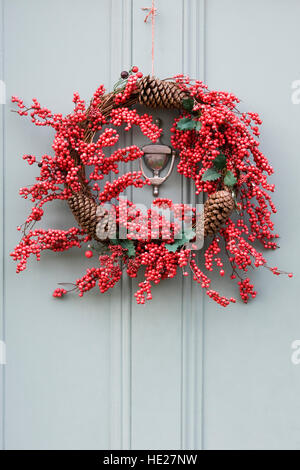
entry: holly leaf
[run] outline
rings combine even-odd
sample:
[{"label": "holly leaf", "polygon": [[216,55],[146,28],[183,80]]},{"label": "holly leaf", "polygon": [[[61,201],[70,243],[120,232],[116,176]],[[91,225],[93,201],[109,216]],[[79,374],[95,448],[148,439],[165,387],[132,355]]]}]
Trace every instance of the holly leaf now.
[{"label": "holly leaf", "polygon": [[121,246],[125,249],[127,250],[128,257],[134,257],[135,255],[135,248],[134,241],[132,240],[127,239],[125,240],[121,240]]},{"label": "holly leaf", "polygon": [[185,130],[193,130],[196,126],[196,122],[190,118],[186,117],[181,119],[180,119],[177,124],[177,129],[184,131]]},{"label": "holly leaf", "polygon": [[134,242],[133,240],[125,239],[112,239],[110,240],[113,245],[121,245],[122,248],[127,250],[127,253],[128,257],[134,257],[135,255],[135,247]]},{"label": "holly leaf", "polygon": [[175,240],[174,243],[170,244],[165,244],[165,248],[170,252],[176,252],[177,248],[181,245],[177,242],[179,242],[179,240]]},{"label": "holly leaf", "polygon": [[224,178],[224,183],[225,185],[230,187],[234,186],[237,182],[237,180],[234,175],[230,170],[228,170]]},{"label": "holly leaf", "polygon": [[183,99],[182,102],[183,108],[188,111],[192,111],[192,110],[194,106],[194,100],[191,98],[185,98],[187,99]]},{"label": "holly leaf", "polygon": [[213,168],[211,168],[207,170],[206,171],[202,176],[202,181],[214,181],[220,178],[221,177],[220,173]]},{"label": "holly leaf", "polygon": [[226,164],[226,156],[222,153],[221,153],[214,159],[213,163],[216,169],[221,170],[225,168]]},{"label": "holly leaf", "polygon": [[188,242],[193,239],[196,235],[196,234],[192,228],[190,228],[185,230],[182,236],[182,239],[185,239],[185,242],[184,243]]},{"label": "holly leaf", "polygon": [[185,244],[191,240],[195,237],[195,233],[192,229],[188,229],[180,234],[180,238],[174,240],[174,242],[170,244],[165,244],[166,249],[171,252],[176,252],[177,249]]},{"label": "holly leaf", "polygon": [[196,131],[200,131],[202,126],[202,123],[199,121],[194,121],[196,122],[195,129]]}]

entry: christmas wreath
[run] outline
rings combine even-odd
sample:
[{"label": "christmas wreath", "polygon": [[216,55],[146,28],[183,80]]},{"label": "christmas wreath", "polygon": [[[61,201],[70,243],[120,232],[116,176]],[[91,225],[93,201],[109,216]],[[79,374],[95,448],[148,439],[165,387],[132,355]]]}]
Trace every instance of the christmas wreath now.
[{"label": "christmas wreath", "polygon": [[[123,72],[113,91],[106,94],[103,84],[95,91],[88,108],[78,94],[73,94],[74,110],[70,115],[54,114],[35,99],[29,108],[17,97],[11,97],[18,106],[18,115],[29,116],[36,126],[51,126],[54,130],[53,155],[43,155],[39,160],[33,155],[22,156],[30,165],[37,164],[39,171],[35,184],[20,189],[21,196],[32,201],[34,205],[24,224],[17,228],[24,234],[11,255],[18,262],[17,272],[24,271],[29,255],[34,254],[39,261],[42,250],[61,252],[88,243],[85,257],[97,256],[97,263],[75,282],[69,291],[62,287],[55,289],[53,296],[61,297],[71,290],[77,290],[80,296],[97,285],[101,292],[105,292],[120,280],[123,270],[133,279],[144,266],[144,281],[140,282],[135,297],[139,304],[152,297],[151,286],[176,275],[179,268],[185,277],[191,273],[193,279],[205,289],[208,296],[224,307],[236,300],[220,294],[212,288],[208,273],[216,268],[222,278],[225,274],[223,252],[229,259],[231,279],[238,284],[241,298],[245,303],[257,294],[247,274],[250,268],[266,267],[275,275],[281,274],[277,267],[269,268],[263,255],[253,244],[258,240],[265,249],[277,249],[277,237],[270,214],[277,212],[270,196],[275,186],[267,181],[273,170],[267,159],[260,150],[258,142],[260,119],[257,113],[242,113],[237,110],[238,99],[230,93],[209,90],[203,82],[190,80],[188,76],[178,75],[169,81],[142,75],[136,66],[128,72]],[[184,204],[175,204],[169,199],[156,198],[153,203],[158,209],[165,208],[171,209],[179,221],[190,220],[192,229],[184,232],[180,223],[171,221],[169,234],[164,234],[165,220],[162,212],[141,214],[132,201],[124,200],[119,196],[131,185],[139,189],[150,182],[138,171],[132,171],[104,182],[105,175],[118,174],[118,162],[130,162],[142,158],[144,152],[135,145],[118,148],[108,154],[107,150],[116,145],[119,139],[118,128],[124,125],[127,132],[136,125],[149,140],[155,143],[162,132],[154,122],[151,115],[139,113],[134,105],[139,104],[152,108],[177,109],[178,113],[171,128],[171,143],[180,158],[176,170],[186,178],[190,179],[197,195],[202,194],[206,200],[200,222],[196,224],[197,213],[194,207],[188,217],[184,214]],[[64,230],[34,228],[35,223],[43,217],[45,204],[56,199],[66,200],[79,226]],[[205,269],[200,268],[192,243],[200,235],[205,238],[205,248],[199,252],[205,261]],[[149,230],[149,219],[158,235],[154,239]],[[126,218],[121,213],[121,204],[125,205]],[[125,238],[120,236],[122,229],[126,234]],[[107,207],[110,202],[114,215]]]}]

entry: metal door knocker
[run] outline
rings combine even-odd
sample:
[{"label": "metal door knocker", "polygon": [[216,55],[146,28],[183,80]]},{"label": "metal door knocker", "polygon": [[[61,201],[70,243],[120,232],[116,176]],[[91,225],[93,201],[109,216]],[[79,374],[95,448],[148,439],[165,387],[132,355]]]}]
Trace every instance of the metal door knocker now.
[{"label": "metal door knocker", "polygon": [[[170,175],[173,169],[175,160],[176,152],[170,146],[162,144],[159,138],[158,143],[154,144],[150,144],[141,148],[144,154],[140,161],[140,168],[144,177],[149,180],[153,187],[153,196],[157,197],[159,194],[159,186],[166,181],[166,180]],[[153,173],[153,177],[148,177],[144,172],[142,160],[144,160],[146,165]],[[166,167],[170,159],[171,155],[171,160],[169,169],[166,175],[163,177],[160,176],[160,172]],[[161,127],[161,120],[156,118],[155,123],[158,127]]]}]

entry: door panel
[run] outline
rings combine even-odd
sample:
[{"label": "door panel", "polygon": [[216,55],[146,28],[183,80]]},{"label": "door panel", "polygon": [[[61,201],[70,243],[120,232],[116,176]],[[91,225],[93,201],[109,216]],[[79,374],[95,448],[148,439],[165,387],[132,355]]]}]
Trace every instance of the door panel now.
[{"label": "door panel", "polygon": [[[15,266],[8,254],[18,241],[18,233],[16,229],[29,205],[18,197],[18,189],[34,179],[34,169],[22,164],[20,158],[25,152],[40,155],[51,151],[52,132],[48,129],[38,128],[10,111],[12,105],[8,102],[6,106],[4,195],[5,199],[5,315],[7,350],[5,409],[5,443],[7,448],[100,448],[109,446],[110,401],[109,386],[110,377],[109,360],[110,304],[109,295],[100,297],[94,293],[80,300],[76,295],[57,303],[50,295],[58,282],[72,282],[89,264],[80,251],[67,252],[60,257],[51,252],[44,255],[39,263],[31,260],[29,269],[20,275],[15,275]],[[5,28],[5,77],[8,97],[15,93],[28,102],[35,96],[53,110],[68,113],[72,108],[73,90],[78,90],[87,100],[99,83],[99,76],[108,84],[109,74],[105,65],[109,60],[109,50],[102,45],[109,42],[109,29],[99,27],[99,21],[110,16],[110,1],[92,2],[96,10],[94,15],[77,0],[42,2],[37,0],[28,2],[18,1],[4,2]],[[45,227],[64,228],[74,225],[73,218],[65,203],[56,203],[49,207]],[[86,39],[92,46],[87,48]]]},{"label": "door panel", "polygon": [[297,183],[299,139],[300,107],[291,103],[291,83],[299,77],[299,67],[295,59],[300,36],[298,24],[300,5],[297,1],[282,2],[269,0],[249,2],[230,1],[222,2],[214,0],[208,3],[206,22],[206,80],[210,88],[225,89],[234,93],[242,99],[241,109],[258,111],[263,120],[261,143],[262,150],[268,157],[275,170],[271,180],[277,187],[273,199],[278,209],[274,219],[281,237],[279,241],[280,250],[267,254],[268,263],[296,273],[293,281],[284,276],[278,277],[263,269],[252,275],[258,290],[257,298],[246,306],[239,303],[222,313],[219,308],[209,302],[205,302],[205,349],[204,356],[205,372],[204,376],[205,392],[204,401],[205,417],[204,421],[205,437],[204,444],[206,448],[299,448],[300,438],[299,416],[300,368],[291,363],[291,342],[300,335],[299,310],[297,306],[297,293],[300,285],[297,277],[297,263],[299,259],[299,213],[296,202],[299,197],[299,187]]}]

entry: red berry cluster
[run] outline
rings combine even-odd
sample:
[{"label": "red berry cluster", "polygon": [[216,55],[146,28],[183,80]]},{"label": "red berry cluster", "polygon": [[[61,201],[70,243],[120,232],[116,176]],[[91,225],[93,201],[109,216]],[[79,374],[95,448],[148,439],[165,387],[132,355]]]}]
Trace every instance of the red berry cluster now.
[{"label": "red berry cluster", "polygon": [[[99,257],[99,261],[100,267],[97,268],[93,267],[88,269],[83,277],[76,280],[76,291],[77,289],[81,298],[84,293],[94,288],[97,283],[100,291],[102,293],[106,292],[109,288],[113,288],[120,279],[122,275],[122,272],[119,261],[121,256],[123,255],[123,251],[121,247],[117,247],[111,246],[111,256],[105,255]],[[86,254],[87,258],[91,257],[89,253],[87,257],[87,251]]]},{"label": "red berry cluster", "polygon": [[66,294],[67,294],[67,290],[66,290],[63,288],[56,288],[53,293],[53,297],[58,297],[56,298],[60,297],[59,298]]},{"label": "red berry cluster", "polygon": [[138,304],[144,304],[146,300],[151,300],[152,298],[151,289],[151,285],[148,281],[144,281],[138,284],[140,288],[134,295]]},{"label": "red berry cluster", "polygon": [[[41,252],[46,249],[61,252],[90,241],[90,237],[81,229],[73,227],[68,230],[33,230],[33,225],[43,217],[45,204],[54,200],[66,200],[74,193],[87,190],[100,205],[115,199],[120,203],[113,206],[119,230],[124,229],[128,234],[127,240],[108,240],[103,244],[108,253],[100,256],[96,267],[89,268],[83,277],[77,279],[72,290],[77,290],[80,296],[97,285],[103,293],[113,287],[122,277],[122,264],[131,278],[135,278],[140,270],[145,266],[145,280],[139,284],[139,289],[135,295],[137,302],[141,304],[152,298],[151,285],[176,276],[179,267],[185,277],[189,274],[185,269],[189,266],[193,278],[206,292],[208,296],[222,306],[235,302],[235,298],[226,298],[211,288],[211,281],[196,262],[196,255],[184,244],[176,244],[177,235],[182,232],[182,222],[196,225],[196,209],[188,212],[185,204],[175,204],[169,199],[156,199],[155,203],[158,208],[167,208],[173,211],[174,219],[169,225],[161,213],[149,209],[147,214],[142,214],[131,201],[123,201],[119,196],[130,186],[141,188],[150,182],[143,179],[140,172],[131,171],[103,184],[104,175],[119,174],[118,163],[139,160],[143,153],[135,144],[107,152],[119,142],[118,128],[124,125],[125,132],[136,126],[151,142],[156,142],[162,131],[153,121],[151,116],[130,108],[132,96],[136,95],[142,74],[135,65],[129,72],[123,71],[113,99],[113,106],[108,116],[104,111],[107,102],[103,84],[96,90],[88,108],[77,92],[73,96],[74,110],[69,115],[54,114],[34,98],[31,107],[26,107],[20,98],[13,96],[12,101],[18,105],[18,115],[29,116],[35,125],[51,127],[55,132],[52,148],[54,155],[44,155],[37,160],[34,155],[23,155],[30,166],[36,164],[39,172],[34,184],[20,189],[20,195],[34,204],[23,226],[23,237],[11,255],[18,262],[17,272],[25,270],[28,257],[33,253],[39,261]],[[237,280],[241,298],[245,303],[256,294],[247,274],[250,268],[267,267],[275,276],[283,273],[277,267],[269,268],[263,255],[252,244],[258,240],[264,248],[275,249],[278,236],[274,231],[271,215],[277,211],[269,194],[274,192],[274,185],[268,182],[268,178],[273,172],[271,165],[259,149],[259,126],[262,122],[256,113],[239,113],[236,107],[239,101],[233,94],[209,90],[201,81],[193,81],[181,74],[173,78],[182,90],[189,94],[193,101],[192,109],[184,107],[180,116],[176,118],[171,128],[171,139],[173,147],[179,152],[178,172],[194,182],[196,194],[209,195],[222,188],[222,178],[211,181],[203,179],[204,173],[213,167],[215,159],[221,155],[226,158],[226,171],[231,173],[236,180],[232,190],[236,199],[237,216],[229,220],[216,236],[211,240],[204,252],[205,268],[208,274],[216,268],[222,277],[226,274],[222,252],[226,254],[230,265],[230,276],[233,281]],[[194,121],[194,125],[183,131],[177,123],[184,118]],[[67,293],[66,289],[58,288],[53,293],[53,297],[61,297]],[[92,258],[96,249],[92,245],[85,253],[86,258]]]},{"label": "red berry cluster", "polygon": [[41,220],[42,217],[44,213],[43,209],[42,209],[38,207],[33,207],[31,213],[26,220],[26,223],[29,223],[33,221],[37,221]]},{"label": "red berry cluster", "polygon": [[81,278],[76,280],[76,285],[79,292],[79,296],[82,297],[84,293],[95,287],[96,283],[98,282],[99,289],[101,293],[106,292],[109,288],[113,288],[120,279],[122,274],[122,270],[119,266],[115,266],[111,267],[109,266],[107,267],[103,267],[97,268],[93,267],[87,270],[86,274]]},{"label": "red berry cluster", "polygon": [[81,247],[82,242],[86,242],[87,238],[82,230],[75,227],[73,227],[66,231],[56,229],[42,230],[44,229],[31,230],[24,236],[11,255],[14,260],[19,262],[17,266],[17,273],[26,269],[27,261],[31,254],[34,254],[39,262],[41,252],[45,250],[51,250],[55,252],[62,252],[74,247]]},{"label": "red berry cluster", "polygon": [[132,94],[136,89],[136,83],[139,77],[136,75],[131,75],[128,79],[125,87],[123,91],[116,94],[115,99],[115,104],[118,105],[125,104],[129,99]]},{"label": "red berry cluster", "polygon": [[250,296],[253,298],[255,298],[257,294],[254,290],[254,288],[253,284],[250,283],[250,279],[248,278],[247,278],[243,280],[238,282],[238,283],[240,290],[240,294],[242,299],[246,304],[248,301]]},{"label": "red berry cluster", "polygon": [[155,142],[162,133],[162,129],[159,129],[156,124],[153,123],[152,116],[147,114],[139,115],[135,109],[129,109],[125,107],[121,108],[112,109],[110,123],[118,127],[126,123],[125,130],[127,131],[131,129],[133,125],[139,126],[143,134],[147,137],[152,141]]}]

